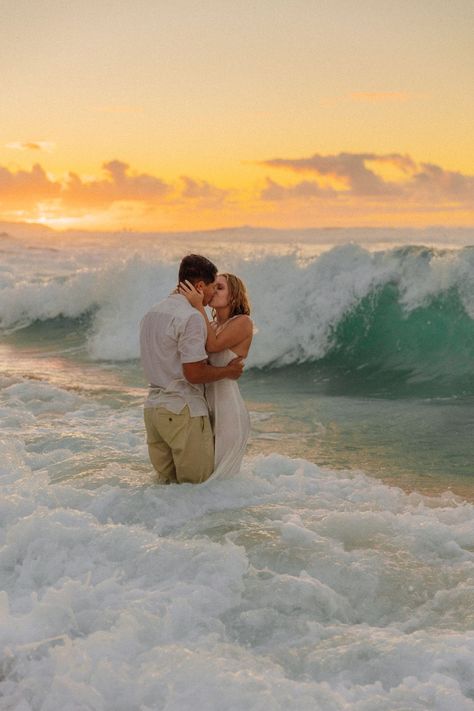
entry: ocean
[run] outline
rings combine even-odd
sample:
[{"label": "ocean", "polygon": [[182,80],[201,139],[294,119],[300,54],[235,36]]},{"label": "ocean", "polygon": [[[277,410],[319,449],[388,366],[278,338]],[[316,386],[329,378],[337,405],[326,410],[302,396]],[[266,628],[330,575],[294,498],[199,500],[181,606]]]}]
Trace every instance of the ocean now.
[{"label": "ocean", "polygon": [[[0,708],[4,711],[185,711],[198,708],[219,711],[348,711],[474,711],[474,246],[474,229],[387,230],[355,229],[282,231],[245,228],[192,234],[56,233],[40,228],[6,225],[0,236],[0,589]],[[240,477],[196,486],[155,486],[144,440],[142,404],[146,387],[138,359],[138,324],[145,311],[175,288],[179,258],[190,251],[206,254],[224,271],[236,272],[248,285],[256,331],[240,387],[251,416],[252,434]]]}]

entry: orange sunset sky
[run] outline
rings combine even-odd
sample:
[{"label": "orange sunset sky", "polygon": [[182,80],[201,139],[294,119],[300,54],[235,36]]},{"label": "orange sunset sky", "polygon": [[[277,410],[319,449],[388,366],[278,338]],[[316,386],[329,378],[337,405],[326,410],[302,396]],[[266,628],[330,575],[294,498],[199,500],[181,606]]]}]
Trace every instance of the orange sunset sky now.
[{"label": "orange sunset sky", "polygon": [[55,228],[161,230],[208,229],[246,224],[273,227],[474,225],[474,1],[465,0],[133,0],[3,0],[0,30],[2,89],[0,133],[0,221],[38,222]]}]

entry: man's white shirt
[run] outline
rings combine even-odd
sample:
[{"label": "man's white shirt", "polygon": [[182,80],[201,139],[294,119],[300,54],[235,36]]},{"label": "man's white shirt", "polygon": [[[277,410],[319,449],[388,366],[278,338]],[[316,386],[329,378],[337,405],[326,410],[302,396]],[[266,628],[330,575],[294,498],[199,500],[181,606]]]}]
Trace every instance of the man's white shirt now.
[{"label": "man's white shirt", "polygon": [[188,404],[192,417],[209,414],[204,392],[204,384],[190,384],[183,375],[182,364],[207,360],[207,354],[205,348],[207,329],[204,319],[200,313],[188,303],[185,297],[179,294],[172,294],[153,307],[143,318],[140,325],[140,345],[142,366],[150,386],[144,407],[163,407],[177,414]]}]

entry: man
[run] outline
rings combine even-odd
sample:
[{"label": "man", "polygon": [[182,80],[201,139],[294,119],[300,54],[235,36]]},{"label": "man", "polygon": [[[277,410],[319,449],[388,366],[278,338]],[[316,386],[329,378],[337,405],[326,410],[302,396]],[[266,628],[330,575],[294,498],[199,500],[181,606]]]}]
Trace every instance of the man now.
[{"label": "man", "polygon": [[[140,325],[140,345],[142,366],[150,386],[144,412],[149,457],[158,475],[158,483],[200,483],[206,480],[214,469],[214,441],[204,391],[204,384],[225,378],[238,379],[242,373],[243,363],[241,358],[236,358],[223,368],[209,365],[205,348],[207,328],[202,315],[190,305],[184,296],[175,292],[152,308],[144,317]],[[179,282],[190,281],[203,295],[203,302],[206,306],[215,294],[217,269],[214,264],[203,256],[191,254],[182,259],[179,270]]]}]

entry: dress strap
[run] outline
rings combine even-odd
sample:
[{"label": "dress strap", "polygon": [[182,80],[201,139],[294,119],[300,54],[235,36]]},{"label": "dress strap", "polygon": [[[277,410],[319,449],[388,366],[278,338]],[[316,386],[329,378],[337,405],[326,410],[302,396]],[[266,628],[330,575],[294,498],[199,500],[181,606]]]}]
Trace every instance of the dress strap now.
[{"label": "dress strap", "polygon": [[215,329],[216,333],[218,332],[222,332],[232,320],[238,318],[244,314],[238,314],[226,320],[222,325],[218,325],[215,321],[212,323],[216,323]]}]

